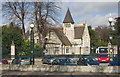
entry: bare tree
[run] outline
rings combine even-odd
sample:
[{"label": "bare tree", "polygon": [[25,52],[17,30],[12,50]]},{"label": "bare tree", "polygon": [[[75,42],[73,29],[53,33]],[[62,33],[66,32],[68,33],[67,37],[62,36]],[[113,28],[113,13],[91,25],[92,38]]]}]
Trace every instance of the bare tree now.
[{"label": "bare tree", "polygon": [[40,44],[44,44],[44,40],[49,30],[49,27],[54,26],[56,26],[52,23],[51,22],[59,23],[58,22],[57,13],[58,15],[57,11],[61,8],[57,6],[56,6],[54,2],[34,2],[34,10],[35,20],[37,27],[38,34],[39,38],[39,42]]},{"label": "bare tree", "polygon": [[[25,39],[25,25],[24,27],[25,23],[25,20],[26,16],[28,13],[27,14],[28,8],[29,6],[27,5],[29,5],[28,2],[5,2],[5,4],[4,2],[2,6],[3,16],[5,16],[10,20],[14,21],[15,22],[16,20],[18,25],[19,24],[23,25],[22,26],[22,29],[23,39]],[[19,21],[17,21],[17,20],[18,20]]]},{"label": "bare tree", "polygon": [[[3,3],[3,8],[2,8],[4,16],[6,16],[6,17],[10,19],[8,20],[16,21],[22,25],[22,31],[24,40],[25,38],[25,21],[27,20],[28,23],[28,20],[34,21],[37,27],[37,30],[39,38],[39,43],[42,44],[45,42],[43,41],[47,34],[49,29],[48,27],[55,26],[54,22],[55,23],[58,23],[58,17],[57,19],[58,10],[61,8],[57,6],[55,2],[16,2],[12,1],[14,2],[7,2]],[[25,18],[28,17],[32,19]]]},{"label": "bare tree", "polygon": [[108,42],[108,38],[109,28],[104,26],[104,27],[97,26],[99,27],[95,28],[95,30],[97,33],[100,39],[100,41]]}]

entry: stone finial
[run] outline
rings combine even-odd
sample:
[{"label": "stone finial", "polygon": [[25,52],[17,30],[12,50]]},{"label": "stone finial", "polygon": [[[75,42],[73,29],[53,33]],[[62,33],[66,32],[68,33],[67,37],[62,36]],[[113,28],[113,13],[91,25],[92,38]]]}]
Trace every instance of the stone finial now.
[{"label": "stone finial", "polygon": [[14,45],[14,41],[12,41],[12,45]]},{"label": "stone finial", "polygon": [[111,47],[111,43],[109,41],[108,46],[109,47]]}]

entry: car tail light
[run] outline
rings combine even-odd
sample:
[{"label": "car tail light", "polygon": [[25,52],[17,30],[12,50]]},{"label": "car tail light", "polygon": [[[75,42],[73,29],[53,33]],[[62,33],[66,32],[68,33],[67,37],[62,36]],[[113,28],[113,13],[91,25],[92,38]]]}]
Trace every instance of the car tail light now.
[{"label": "car tail light", "polygon": [[23,62],[21,59],[20,62]]}]

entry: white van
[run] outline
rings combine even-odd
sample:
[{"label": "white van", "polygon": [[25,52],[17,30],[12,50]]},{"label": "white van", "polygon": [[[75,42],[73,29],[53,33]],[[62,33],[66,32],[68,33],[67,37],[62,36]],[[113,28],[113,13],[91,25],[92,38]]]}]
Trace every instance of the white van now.
[{"label": "white van", "polygon": [[99,47],[96,49],[96,53],[108,53],[108,47]]}]

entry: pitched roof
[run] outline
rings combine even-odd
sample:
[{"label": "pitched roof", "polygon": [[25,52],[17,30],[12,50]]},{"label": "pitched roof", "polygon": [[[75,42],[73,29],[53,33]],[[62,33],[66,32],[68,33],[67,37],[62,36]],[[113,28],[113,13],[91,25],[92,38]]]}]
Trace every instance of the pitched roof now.
[{"label": "pitched roof", "polygon": [[81,39],[83,34],[84,30],[85,27],[83,26],[81,27],[74,27],[74,38],[77,39]]},{"label": "pitched roof", "polygon": [[[74,38],[77,39],[81,39],[84,31],[85,25],[77,25],[79,26],[74,26]],[[54,29],[57,29],[62,32],[63,32],[63,27],[57,27]]]},{"label": "pitched roof", "polygon": [[63,23],[70,23],[74,24],[74,22],[72,18],[71,14],[69,10],[69,7],[66,14],[66,15],[64,19]]},{"label": "pitched roof", "polygon": [[69,40],[65,35],[63,32],[59,31],[59,29],[54,28],[51,30],[55,30],[54,31],[62,43],[66,46],[71,46],[72,45]]}]

